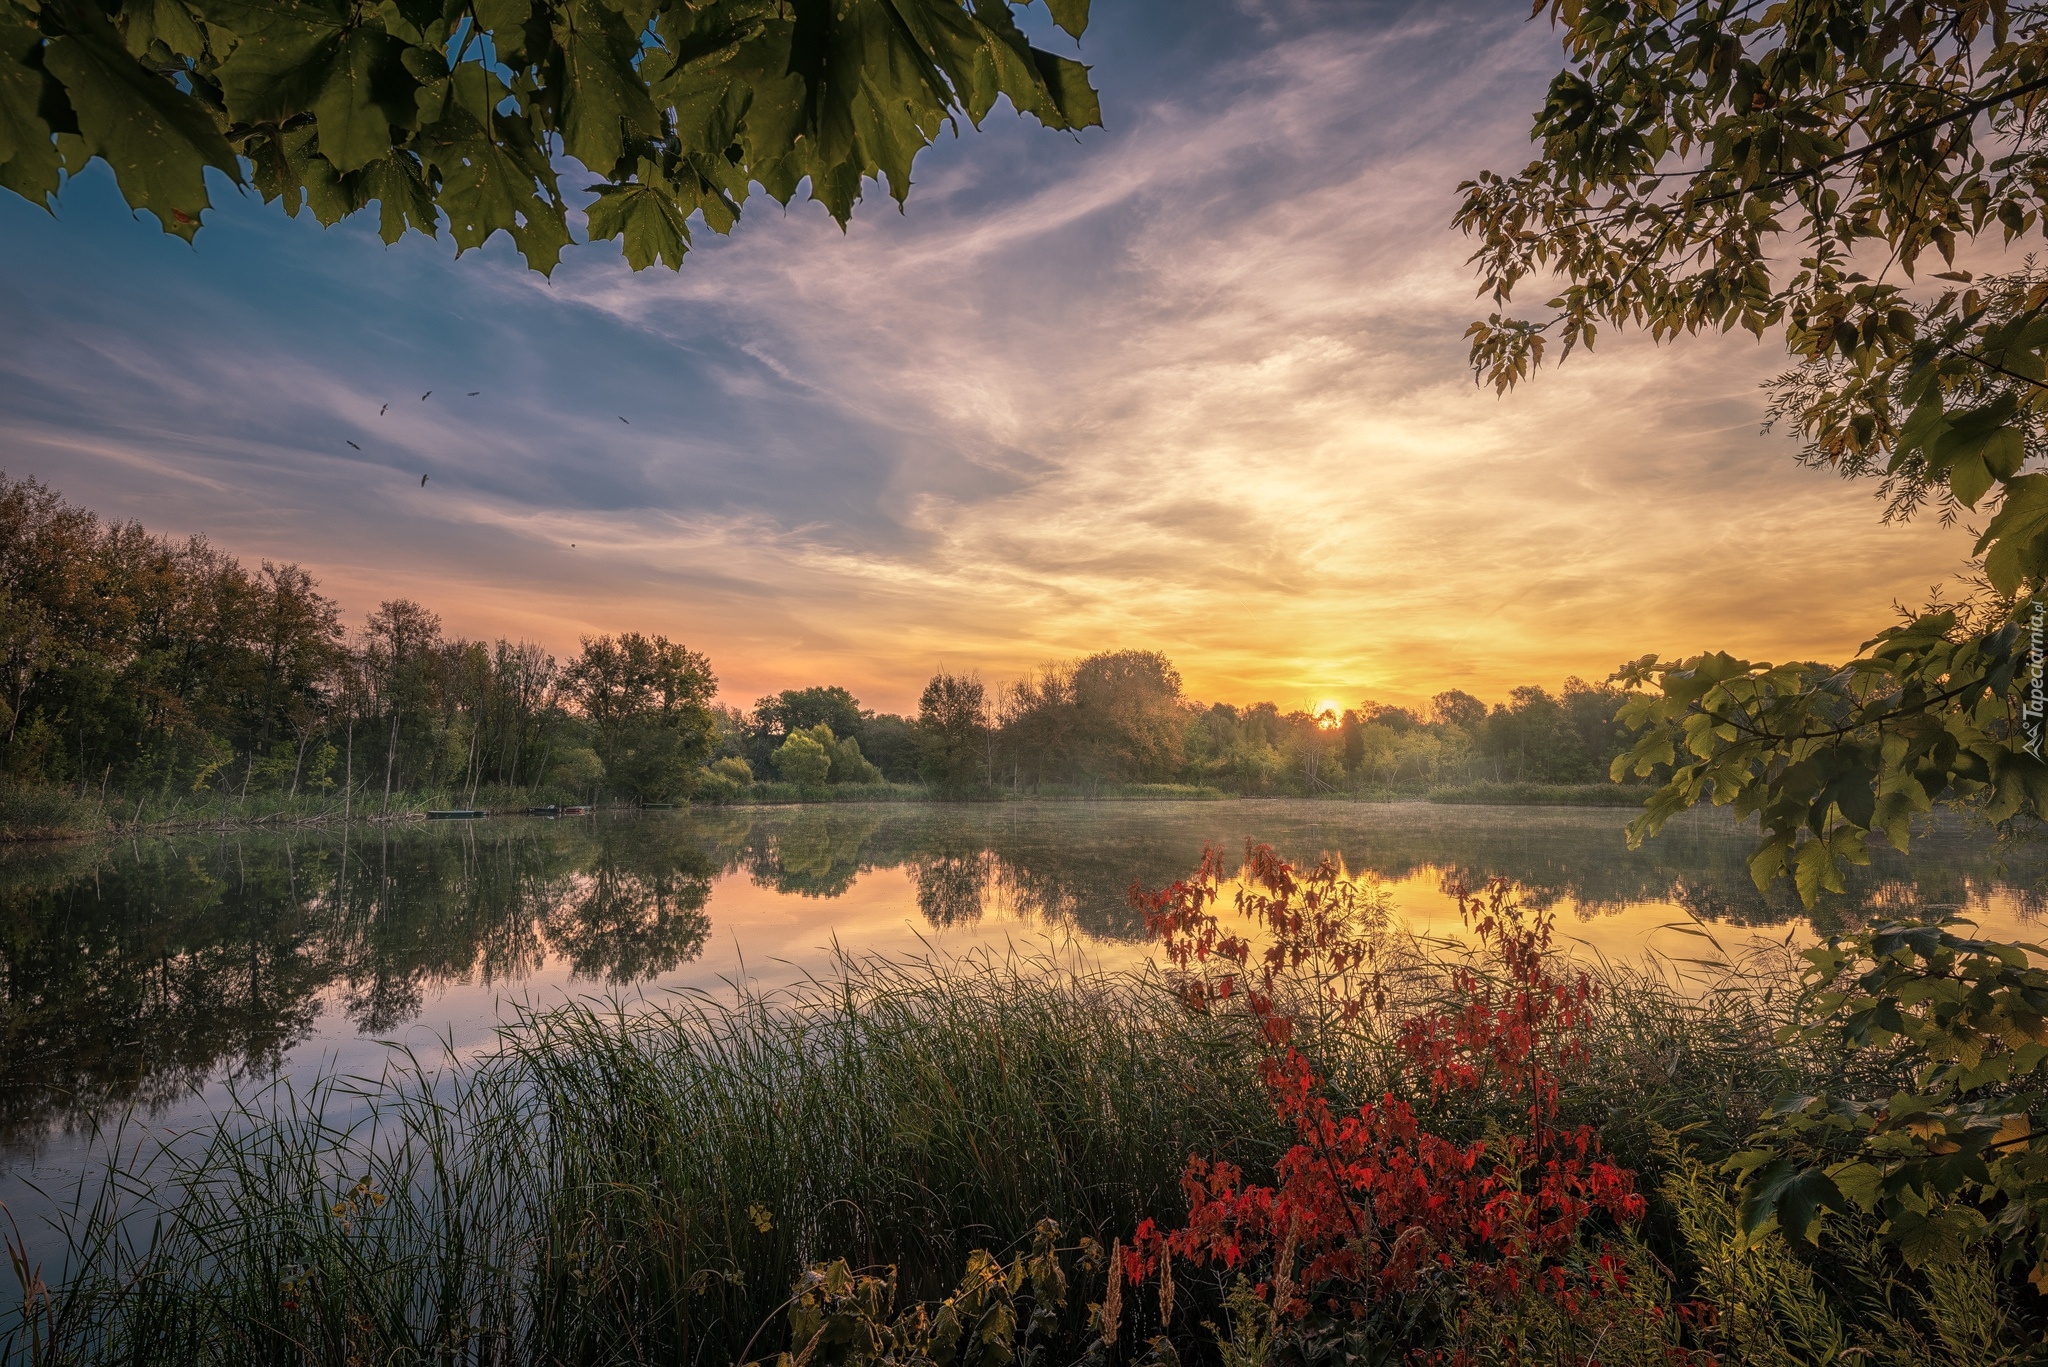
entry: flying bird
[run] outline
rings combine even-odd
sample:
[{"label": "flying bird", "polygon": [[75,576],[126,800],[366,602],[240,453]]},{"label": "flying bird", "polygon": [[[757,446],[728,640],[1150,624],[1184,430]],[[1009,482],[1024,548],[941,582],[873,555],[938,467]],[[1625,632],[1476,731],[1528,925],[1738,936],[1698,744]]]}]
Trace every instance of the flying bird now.
[{"label": "flying bird", "polygon": [[388,402],[380,406],[379,415],[380,417],[384,415],[388,409]]},{"label": "flying bird", "polygon": [[425,401],[430,395],[432,391],[430,390],[422,394],[421,401]]},{"label": "flying bird", "polygon": [[619,420],[623,423],[627,423],[627,425],[631,425],[630,424],[627,419],[620,415]]},{"label": "flying bird", "polygon": [[480,395],[480,391],[470,391],[467,396],[474,397]]},{"label": "flying bird", "polygon": [[427,474],[423,474],[420,482],[421,487],[425,487],[428,481],[429,476]]},{"label": "flying bird", "polygon": [[355,443],[351,440],[347,440],[345,439],[348,446],[359,451],[362,449]]}]

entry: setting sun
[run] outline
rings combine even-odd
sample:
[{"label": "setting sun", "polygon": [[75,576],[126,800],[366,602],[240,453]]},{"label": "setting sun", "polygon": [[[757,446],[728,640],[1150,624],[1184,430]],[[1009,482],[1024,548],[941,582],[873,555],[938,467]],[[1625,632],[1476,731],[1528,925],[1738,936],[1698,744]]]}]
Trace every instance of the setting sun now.
[{"label": "setting sun", "polygon": [[1338,726],[1343,708],[1341,702],[1326,700],[1315,704],[1313,711],[1318,726],[1324,729],[1331,729]]}]

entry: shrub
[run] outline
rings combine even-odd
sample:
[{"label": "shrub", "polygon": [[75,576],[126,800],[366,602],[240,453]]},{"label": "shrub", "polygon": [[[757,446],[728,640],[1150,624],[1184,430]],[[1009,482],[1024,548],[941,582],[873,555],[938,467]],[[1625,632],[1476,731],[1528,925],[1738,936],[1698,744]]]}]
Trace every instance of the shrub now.
[{"label": "shrub", "polygon": [[[1584,1059],[1595,991],[1589,975],[1552,964],[1552,915],[1522,909],[1503,879],[1478,896],[1456,889],[1460,910],[1485,949],[1492,974],[1461,966],[1451,974],[1449,999],[1397,1024],[1393,1089],[1343,1115],[1330,1103],[1310,1049],[1329,1049],[1335,1033],[1387,1000],[1376,962],[1385,910],[1326,861],[1303,874],[1262,845],[1250,849],[1235,906],[1264,946],[1224,929],[1214,911],[1225,873],[1212,850],[1194,877],[1133,899],[1182,977],[1182,996],[1192,1010],[1242,1009],[1266,1050],[1259,1073],[1270,1104],[1295,1135],[1268,1182],[1251,1181],[1235,1163],[1191,1155],[1183,1181],[1190,1214],[1172,1231],[1145,1220],[1124,1255],[1124,1274],[1136,1283],[1157,1276],[1167,1297],[1172,1261],[1261,1270],[1249,1293],[1267,1306],[1274,1333],[1305,1343],[1373,1329],[1461,1350],[1465,1340],[1523,1332],[1583,1355],[1599,1340],[1590,1325],[1640,1324],[1641,1265],[1625,1232],[1645,1213],[1633,1173],[1608,1160],[1593,1126],[1559,1124],[1560,1076]],[[1465,1100],[1500,1114],[1481,1136],[1451,1136],[1422,1123],[1411,1097],[1454,1115]],[[1659,1345],[1682,1354],[1675,1320]]]},{"label": "shrub", "polygon": [[824,745],[807,732],[796,732],[787,737],[781,746],[770,755],[771,762],[777,773],[784,781],[803,787],[821,786],[826,780],[831,766],[831,755]]},{"label": "shrub", "polygon": [[752,769],[743,758],[729,755],[699,769],[694,796],[715,802],[733,800],[746,791],[753,783]]}]

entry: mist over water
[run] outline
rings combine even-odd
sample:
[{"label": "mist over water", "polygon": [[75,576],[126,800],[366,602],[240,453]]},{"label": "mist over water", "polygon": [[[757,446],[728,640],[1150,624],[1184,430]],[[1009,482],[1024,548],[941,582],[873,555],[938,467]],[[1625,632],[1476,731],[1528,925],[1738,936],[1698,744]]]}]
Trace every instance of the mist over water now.
[{"label": "mist over water", "polygon": [[[1439,929],[1454,887],[1507,876],[1531,904],[1559,907],[1567,931],[1611,953],[1679,913],[1738,928],[1807,923],[1787,881],[1760,895],[1747,875],[1748,834],[1714,813],[1685,819],[1635,853],[1622,847],[1623,811],[1276,802],[744,808],[555,822],[511,818],[474,823],[175,839],[66,848],[0,864],[0,1008],[9,1045],[0,1068],[0,1132],[11,1149],[51,1123],[123,1105],[163,1106],[224,1068],[260,1072],[290,1066],[309,1044],[485,1024],[465,1017],[486,995],[525,1000],[541,987],[582,994],[710,985],[737,971],[773,978],[823,964],[835,944],[859,954],[1058,932],[1110,953],[1138,948],[1144,927],[1127,902],[1131,884],[1160,885],[1188,871],[1210,843],[1229,850],[1262,838],[1298,862],[1333,856],[1355,875],[1384,882],[1408,924]],[[1823,931],[1877,914],[1943,906],[2003,923],[2030,922],[2041,908],[2048,849],[1999,843],[1957,821],[1938,825],[1906,855],[1883,850],[1810,918]]]},{"label": "mist over water", "polygon": [[1161,885],[1191,870],[1207,844],[1232,851],[1257,838],[1299,862],[1327,856],[1385,887],[1403,924],[1427,934],[1458,935],[1454,888],[1506,876],[1530,903],[1556,908],[1564,941],[1614,959],[1695,952],[1673,925],[1695,920],[1728,944],[1755,933],[1805,938],[1877,916],[1949,907],[2003,937],[2033,939],[2048,877],[2048,847],[2005,842],[1953,818],[1934,824],[1906,855],[1883,849],[1808,918],[1785,880],[1760,895],[1746,872],[1752,835],[1719,813],[1692,813],[1635,853],[1624,848],[1626,811],[1281,801],[1179,803],[821,806],[706,809],[568,821],[522,819],[210,836],[72,846],[8,858],[0,874],[0,1201],[34,1205],[21,1184],[62,1182],[84,1163],[90,1129],[126,1118],[156,1133],[201,1125],[229,1093],[330,1072],[375,1077],[396,1043],[460,1058],[494,1046],[497,1027],[525,1005],[792,982],[848,953],[895,956],[1062,948],[1113,966],[1149,956],[1129,888]]}]

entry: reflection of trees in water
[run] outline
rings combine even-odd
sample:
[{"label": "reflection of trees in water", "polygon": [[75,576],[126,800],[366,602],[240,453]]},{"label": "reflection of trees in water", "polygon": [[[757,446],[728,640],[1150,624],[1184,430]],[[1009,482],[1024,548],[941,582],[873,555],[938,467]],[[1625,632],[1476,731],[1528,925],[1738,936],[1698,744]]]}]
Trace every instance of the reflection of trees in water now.
[{"label": "reflection of trees in water", "polygon": [[857,876],[875,865],[863,855],[881,820],[860,809],[821,807],[798,808],[784,820],[723,823],[722,832],[734,841],[730,855],[721,861],[725,868],[744,867],[756,884],[782,894],[831,899],[845,894]]},{"label": "reflection of trees in water", "polygon": [[699,955],[711,925],[704,909],[711,885],[704,871],[667,868],[633,868],[605,859],[575,879],[571,894],[552,907],[546,923],[547,938],[554,951],[567,959],[575,973],[619,984],[660,975]]},{"label": "reflection of trees in water", "polygon": [[557,955],[578,975],[622,983],[666,972],[700,953],[710,927],[704,908],[714,868],[696,845],[650,823],[416,829],[341,841],[283,835],[101,847],[0,864],[0,1149],[27,1142],[54,1118],[78,1120],[127,1104],[156,1105],[187,1091],[221,1066],[265,1072],[313,1028],[322,991],[334,990],[348,1019],[365,1033],[384,1033],[417,1016],[426,994],[454,981],[500,981],[529,975]]},{"label": "reflection of trees in water", "polygon": [[[1398,807],[1280,802],[1201,805],[927,807],[729,811],[699,825],[708,848],[725,869],[745,868],[758,885],[808,895],[833,896],[870,868],[906,867],[922,910],[934,926],[960,924],[997,907],[1025,917],[1127,939],[1143,932],[1126,899],[1133,880],[1156,887],[1188,871],[1207,842],[1235,851],[1250,835],[1301,861],[1332,854],[1353,872],[1393,881],[1416,879],[1443,892],[1506,875],[1537,905],[1570,904],[1577,916],[1589,919],[1648,902],[1674,903],[1705,920],[1764,927],[1808,918],[1788,881],[1759,893],[1747,870],[1754,836],[1717,812],[1684,817],[1638,851],[1627,851],[1621,832],[1627,812],[1545,809]],[[1916,839],[1909,853],[1874,849],[1872,865],[1848,870],[1848,893],[1826,896],[1811,918],[1822,929],[1935,907],[1979,908],[1994,891],[2015,901],[2024,914],[2041,909],[2048,880],[2048,845],[1993,841],[1957,820],[1944,820]]]},{"label": "reflection of trees in water", "polygon": [[190,1088],[226,1057],[267,1068],[309,1028],[316,1011],[314,995],[328,978],[321,964],[301,951],[310,928],[303,905],[288,910],[290,872],[260,866],[254,878],[227,878],[200,857],[161,858],[146,881],[106,875],[93,857],[74,851],[70,858],[9,864],[0,878],[0,1145],[10,1140],[16,1120],[37,1120],[60,1111],[86,1115],[116,1102],[160,1103]]},{"label": "reflection of trees in water", "polygon": [[975,922],[980,919],[989,900],[991,880],[999,868],[999,861],[990,851],[983,850],[966,854],[942,856],[911,862],[911,869],[919,910],[935,928]]},{"label": "reflection of trees in water", "polygon": [[[780,894],[829,900],[871,869],[904,869],[921,912],[934,927],[969,923],[992,909],[1108,937],[1138,939],[1143,927],[1126,899],[1133,881],[1157,887],[1189,871],[1207,843],[1232,852],[1253,836],[1302,861],[1330,852],[1355,872],[1438,885],[1506,875],[1540,903],[1570,903],[1586,917],[1645,902],[1673,902],[1705,920],[1767,926],[1802,915],[1788,884],[1760,895],[1747,875],[1751,835],[1715,815],[1679,821],[1638,852],[1624,848],[1621,813],[1268,802],[1210,804],[1005,805],[733,809],[640,820],[440,826],[337,839],[286,834],[73,849],[0,863],[0,1148],[19,1142],[49,1120],[171,1098],[224,1065],[267,1070],[313,1026],[322,992],[331,993],[357,1028],[381,1034],[416,1016],[427,996],[448,982],[521,979],[556,957],[581,976],[620,984],[665,973],[702,952],[711,878],[730,872]],[[1814,918],[1823,928],[1937,905],[1976,909],[1994,894],[2038,914],[2048,885],[2048,844],[1986,841],[1951,821],[1915,842],[1909,855],[1880,850]]]}]

